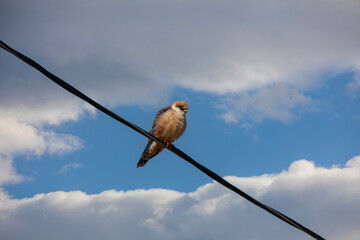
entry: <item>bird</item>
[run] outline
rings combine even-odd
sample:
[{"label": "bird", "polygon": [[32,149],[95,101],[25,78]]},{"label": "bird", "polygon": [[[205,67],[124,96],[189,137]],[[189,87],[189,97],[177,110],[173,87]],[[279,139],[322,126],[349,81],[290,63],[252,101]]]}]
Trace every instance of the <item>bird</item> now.
[{"label": "bird", "polygon": [[[161,140],[166,144],[166,147],[172,146],[172,143],[180,137],[184,132],[186,128],[186,115],[188,108],[188,104],[184,101],[177,101],[172,104],[158,111],[153,123],[152,128],[149,132]],[[150,139],[149,138],[147,144],[137,164],[137,168],[139,167],[143,167],[148,161],[159,153],[164,149],[164,146]]]}]

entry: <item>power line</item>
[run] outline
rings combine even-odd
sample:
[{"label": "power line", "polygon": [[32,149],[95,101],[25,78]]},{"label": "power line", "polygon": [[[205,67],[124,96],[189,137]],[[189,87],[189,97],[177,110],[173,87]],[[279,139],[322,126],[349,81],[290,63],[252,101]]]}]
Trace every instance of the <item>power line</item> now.
[{"label": "power line", "polygon": [[[165,147],[167,145],[161,140],[134,124],[121,117],[103,106],[90,98],[72,86],[55,75],[51,73],[44,68],[38,63],[17,51],[8,46],[4,42],[0,41],[0,47],[19,58],[23,61],[36,69],[63,88],[73,94],[87,102],[96,108],[104,113],[129,127],[148,138],[149,138]],[[308,234],[314,238],[320,240],[326,240],[316,233],[305,227],[299,223],[276,210],[262,203],[239,189],[209,169],[202,165],[197,162],[190,157],[179,149],[173,145],[167,149],[185,160],[216,181],[231,190],[243,197],[254,204],[287,223],[296,228]]]}]

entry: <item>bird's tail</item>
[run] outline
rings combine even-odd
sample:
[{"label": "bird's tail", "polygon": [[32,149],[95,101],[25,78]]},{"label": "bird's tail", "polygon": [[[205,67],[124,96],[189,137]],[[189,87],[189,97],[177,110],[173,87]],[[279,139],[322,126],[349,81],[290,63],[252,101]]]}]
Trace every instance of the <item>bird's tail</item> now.
[{"label": "bird's tail", "polygon": [[150,159],[156,155],[156,154],[154,155],[147,152],[144,152],[137,164],[137,168],[139,167],[143,167]]},{"label": "bird's tail", "polygon": [[143,167],[149,160],[151,158],[148,159],[142,158],[138,161],[137,165],[137,169],[139,167]]},{"label": "bird's tail", "polygon": [[150,147],[153,142],[153,141],[149,139],[149,140],[144,150],[144,152],[143,152],[141,157],[140,158],[140,159],[137,164],[137,168],[139,167],[143,167],[151,158],[155,156],[154,154],[150,154],[148,151]]}]

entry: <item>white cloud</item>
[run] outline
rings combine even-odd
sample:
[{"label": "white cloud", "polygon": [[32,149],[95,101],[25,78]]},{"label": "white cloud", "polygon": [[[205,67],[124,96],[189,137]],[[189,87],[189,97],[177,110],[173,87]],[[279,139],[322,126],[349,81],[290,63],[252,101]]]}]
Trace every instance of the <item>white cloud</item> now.
[{"label": "white cloud", "polygon": [[78,137],[68,134],[59,133],[52,130],[52,126],[56,126],[66,121],[74,121],[79,119],[79,117],[88,113],[95,114],[94,109],[84,104],[77,101],[65,99],[60,95],[51,91],[47,92],[46,84],[42,90],[35,80],[33,87],[29,83],[14,81],[10,77],[9,81],[1,81],[0,94],[0,152],[1,176],[0,185],[18,182],[27,178],[17,174],[13,164],[14,158],[22,154],[39,156],[45,154],[64,154],[72,152],[82,148],[82,142]]},{"label": "white cloud", "polygon": [[72,169],[77,169],[83,167],[83,164],[75,163],[70,163],[65,165],[59,170],[58,174],[59,173],[65,173],[71,170]]},{"label": "white cloud", "polygon": [[48,131],[40,128],[37,128],[29,124],[20,122],[15,118],[2,116],[0,119],[0,154],[8,156],[13,156],[19,154],[32,154],[41,155],[47,153],[51,154],[58,153],[62,154],[71,152],[77,150],[82,147],[81,141],[77,137],[67,134],[59,134],[52,131]]},{"label": "white cloud", "polygon": [[[135,2],[117,1],[66,1],[46,3],[46,8],[43,0],[31,1],[1,1],[0,28],[11,45],[31,55],[53,69],[75,86],[104,103],[114,106],[121,104],[144,104],[155,105],[167,99],[173,86],[180,86],[198,91],[213,92],[222,95],[231,93],[244,100],[252,98],[247,107],[242,103],[241,109],[252,109],[254,97],[247,91],[265,91],[275,85],[293,86],[294,96],[302,97],[301,93],[319,85],[317,80],[324,73],[337,73],[345,71],[359,71],[360,51],[358,44],[360,40],[360,31],[358,25],[360,18],[360,5],[358,0],[336,1],[310,0],[285,2],[261,1],[191,1],[139,1]],[[35,91],[29,81],[40,76],[38,72],[30,77],[24,65],[17,65],[10,55],[5,54],[0,56],[5,65],[0,68],[4,81],[18,80],[16,86],[26,86],[26,90],[32,93],[44,103],[51,98],[55,104],[70,98],[51,94],[61,90],[36,82],[38,87]],[[251,117],[258,121],[265,118],[284,121],[294,118],[293,108],[273,94],[269,100],[274,104],[269,111],[260,107]],[[224,114],[224,119],[230,122],[240,121],[243,113],[236,113],[234,108]],[[20,90],[10,84],[16,91],[7,92],[11,89],[7,84],[2,94],[7,98],[11,94],[22,99],[30,99],[19,95]],[[358,91],[358,80],[347,85],[347,93],[352,96]],[[82,111],[67,103],[67,115],[73,115]],[[303,100],[299,99],[294,99],[294,104],[302,104]],[[46,111],[50,113],[54,108],[47,107]],[[51,119],[59,122],[63,119]]]},{"label": "white cloud", "polygon": [[[316,105],[316,101],[304,95],[316,84],[316,79],[325,72],[359,71],[360,53],[359,0],[274,2],[270,1],[147,1],[52,1],[17,1],[5,0],[0,2],[0,33],[10,45],[39,61],[43,65],[92,97],[110,106],[141,104],[155,105],[166,100],[175,85],[198,91],[217,93],[221,96],[232,94],[225,102],[223,118],[229,122],[245,120],[260,121],[270,119],[286,122],[296,118],[296,111]],[[93,195],[80,192],[60,192],[41,194],[25,199],[13,199],[0,191],[0,239],[38,239],[59,238],[118,239],[121,235],[129,238],[178,239],[220,239],[257,238],[288,239],[289,235],[302,240],[304,235],[267,215],[215,184],[208,184],[189,194],[165,190],[141,190],[125,192],[109,191]],[[77,120],[86,113],[94,113],[94,109],[80,102],[10,55],[0,51],[0,185],[22,181],[23,177],[16,174],[12,158],[18,154],[50,154],[71,152],[81,148],[81,141],[76,137],[51,130],[51,126]],[[246,178],[227,178],[276,208],[281,209],[332,239],[353,239],[360,234],[357,225],[360,214],[356,206],[360,197],[359,189],[353,184],[359,181],[359,159],[354,157],[345,167],[320,168],[305,160],[294,163],[287,171],[277,174]],[[358,93],[358,78],[347,85],[347,93],[353,97]]]},{"label": "white cloud", "polygon": [[[357,24],[360,19],[359,2],[356,0],[340,1],[296,1],[279,3],[278,1],[197,1],[157,1],[150,3],[146,1],[129,2],[123,1],[102,1],[100,5],[97,1],[65,1],[48,3],[45,8],[42,0],[29,2],[25,1],[18,5],[10,1],[2,1],[2,30],[10,41],[34,50],[40,55],[55,62],[58,70],[62,65],[65,77],[76,76],[76,80],[82,88],[94,92],[100,97],[116,104],[126,101],[117,91],[127,96],[125,89],[134,93],[140,91],[145,98],[151,98],[151,91],[162,86],[169,87],[177,85],[192,89],[223,94],[256,89],[278,83],[291,84],[302,88],[311,86],[316,77],[325,72],[343,72],[358,67],[360,52],[358,45],[360,38],[360,31]],[[110,96],[106,93],[115,86],[116,91]],[[23,37],[19,38],[19,31]]]},{"label": "white cloud", "polygon": [[56,133],[50,130],[46,130],[41,127],[37,127],[25,122],[20,122],[20,120],[14,117],[5,115],[1,113],[1,106],[0,109],[0,186],[11,183],[17,183],[27,178],[18,174],[17,174],[14,166],[13,165],[14,158],[20,154],[35,155],[39,156],[45,154],[63,154],[70,153],[83,147],[81,141],[78,137],[68,134]]},{"label": "white cloud", "polygon": [[[101,238],[114,239],[185,239],[287,239],[310,239],[312,238],[282,222],[216,183],[209,183],[188,194],[163,189],[138,190],[125,192],[112,190],[90,195],[80,191],[66,192],[53,192],[45,194],[38,194],[31,198],[13,199],[1,191],[0,200],[0,238],[5,239],[48,239],[50,235],[52,239],[78,238],[97,239]],[[347,162],[345,167],[334,166],[330,168],[318,167],[312,161],[300,160],[292,163],[289,169],[278,174],[267,174],[260,176],[242,178],[231,176],[226,179],[265,203],[286,214],[328,239],[338,239],[351,240],[360,234],[358,226],[360,219],[360,210],[357,206],[360,198],[360,190],[355,183],[360,182],[360,157],[357,156]]]},{"label": "white cloud", "polygon": [[318,103],[297,90],[297,89],[288,87],[281,85],[278,85],[262,89],[251,94],[245,93],[238,97],[230,97],[226,99],[224,104],[220,106],[225,112],[221,116],[226,122],[231,123],[241,120],[251,120],[256,122],[260,122],[265,119],[269,119],[284,122],[289,122],[296,118],[295,111],[312,111],[316,110]]},{"label": "white cloud", "polygon": [[357,70],[354,75],[354,77],[352,81],[347,84],[346,85],[346,93],[350,98],[355,99],[360,92],[360,70]]},{"label": "white cloud", "polygon": [[[315,102],[304,94],[315,86],[318,78],[325,72],[337,73],[345,71],[359,71],[360,53],[359,0],[337,1],[310,0],[289,2],[259,1],[162,1],[101,1],[70,0],[49,2],[44,0],[24,1],[2,0],[0,4],[0,33],[4,41],[39,62],[45,67],[93,98],[109,106],[125,105],[159,105],[166,102],[173,88],[178,86],[199,91],[215,93],[221,98],[228,94],[233,94],[224,112],[223,118],[230,123],[247,119],[258,121],[269,118],[275,120],[287,122],[297,117],[296,111]],[[9,140],[0,139],[0,154],[25,153],[43,154],[74,151],[81,145],[76,137],[46,130],[46,126],[59,125],[66,121],[75,121],[85,114],[94,110],[44,78],[41,74],[7,53],[0,51],[0,115],[5,117],[0,124],[10,124],[11,128],[3,130]],[[358,90],[358,83],[356,79],[346,87],[348,94],[354,96]],[[280,91],[275,86],[293,86],[281,95],[271,94],[269,90]]]},{"label": "white cloud", "polygon": [[3,184],[16,183],[20,182],[25,178],[16,173],[16,171],[13,165],[13,160],[11,157],[1,156],[0,154],[0,186],[5,185]]},{"label": "white cloud", "polygon": [[[217,93],[221,96],[230,93],[240,98],[250,94],[246,91],[259,91],[278,84],[292,87],[299,92],[310,91],[312,87],[321,85],[318,80],[323,73],[338,73],[346,71],[359,71],[360,51],[358,44],[360,40],[360,29],[358,25],[360,18],[360,6],[358,0],[306,1],[277,2],[271,1],[182,1],[138,1],[134,2],[118,1],[73,1],[49,2],[41,0],[16,2],[7,0],[1,2],[0,25],[1,33],[11,45],[35,58],[83,91],[101,102],[113,106],[121,104],[141,104],[156,105],[166,101],[174,86],[180,86],[198,91]],[[18,80],[19,86],[27,86],[26,90],[38,93],[37,97],[46,94],[43,100],[53,99],[48,85],[45,89],[43,82],[35,92],[28,82],[39,77],[39,73],[30,77],[24,65],[17,65],[8,54],[2,54],[0,60],[5,64],[0,70],[4,81],[10,81],[9,76]],[[258,112],[254,118],[289,119],[295,117],[291,107],[277,113],[278,117],[272,115],[267,112]],[[347,92],[353,97],[359,86],[355,81],[347,85]],[[223,117],[230,122],[238,121],[242,118],[229,111]],[[273,95],[274,109],[279,110],[284,103]],[[68,105],[68,115],[76,113],[72,106]],[[58,103],[65,98],[56,95],[54,103]],[[18,96],[17,91],[5,95],[12,94]]]}]

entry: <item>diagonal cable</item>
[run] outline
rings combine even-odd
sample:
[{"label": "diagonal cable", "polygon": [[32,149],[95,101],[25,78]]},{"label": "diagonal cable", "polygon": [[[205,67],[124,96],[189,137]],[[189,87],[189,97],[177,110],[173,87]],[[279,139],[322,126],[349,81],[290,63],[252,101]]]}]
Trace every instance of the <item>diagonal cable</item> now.
[{"label": "diagonal cable", "polygon": [[[0,41],[0,47],[12,54],[39,71],[49,78],[51,80],[68,91],[87,102],[96,108],[104,113],[129,127],[148,138],[149,138],[166,147],[163,141],[157,138],[151,134],[134,124],[121,117],[90,98],[72,86],[55,75],[51,73],[44,68],[38,63],[17,51],[8,46],[4,42]],[[197,162],[190,157],[179,149],[174,146],[167,149],[182,158],[219,183],[238,194],[249,201],[285,222],[298,229],[310,235],[315,239],[322,240],[326,240],[316,233],[290,218],[276,210],[262,203],[239,189],[209,169],[202,165]]]}]

